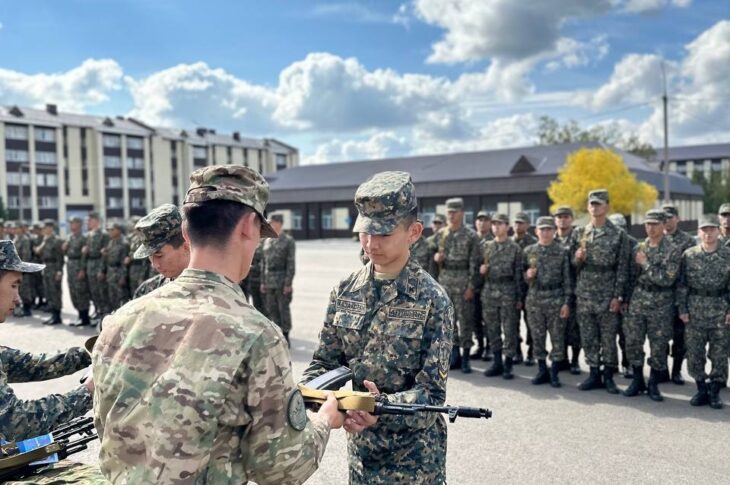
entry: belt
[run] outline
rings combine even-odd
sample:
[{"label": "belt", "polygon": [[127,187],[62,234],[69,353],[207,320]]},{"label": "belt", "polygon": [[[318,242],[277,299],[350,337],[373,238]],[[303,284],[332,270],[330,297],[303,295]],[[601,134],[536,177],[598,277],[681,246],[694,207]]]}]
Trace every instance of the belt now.
[{"label": "belt", "polygon": [[665,287],[653,284],[638,283],[637,287],[647,292],[654,293],[669,293],[673,291],[673,287]]},{"label": "belt", "polygon": [[710,297],[715,298],[720,297],[724,297],[728,292],[724,289],[719,289],[709,290],[694,288],[689,288],[689,294],[695,296]]},{"label": "belt", "polygon": [[589,263],[583,266],[582,270],[590,272],[603,273],[607,273],[616,271],[616,265],[601,265]]},{"label": "belt", "polygon": [[469,269],[469,262],[467,261],[464,261],[460,262],[445,262],[443,267],[445,268],[443,269],[456,270],[464,270]]},{"label": "belt", "polygon": [[557,282],[559,283],[549,284],[538,284],[534,285],[534,289],[537,291],[553,291],[564,288],[563,287],[563,283],[561,282]]},{"label": "belt", "polygon": [[492,277],[487,277],[487,282],[499,284],[500,283],[511,283],[515,281],[514,276],[510,275],[509,276],[505,276],[490,278]]}]

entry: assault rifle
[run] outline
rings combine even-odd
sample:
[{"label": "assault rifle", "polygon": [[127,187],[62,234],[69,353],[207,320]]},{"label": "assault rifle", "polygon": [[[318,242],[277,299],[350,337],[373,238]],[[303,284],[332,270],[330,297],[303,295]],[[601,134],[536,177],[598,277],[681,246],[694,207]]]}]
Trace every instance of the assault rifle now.
[{"label": "assault rifle", "polygon": [[383,396],[374,396],[367,392],[338,390],[355,376],[349,368],[343,366],[326,373],[310,381],[305,385],[299,385],[306,406],[316,408],[322,405],[326,400],[326,390],[333,391],[338,402],[338,407],[341,411],[352,410],[361,410],[376,415],[416,415],[417,413],[428,412],[443,413],[448,415],[449,421],[453,423],[457,417],[474,418],[492,418],[492,413],[490,409],[458,406],[437,406],[421,404],[397,403],[388,402]]},{"label": "assault rifle", "polygon": [[0,444],[0,483],[7,480],[21,478],[31,475],[40,469],[74,454],[87,449],[87,443],[98,438],[91,417],[81,417],[57,428],[47,435],[20,442],[11,442]]}]

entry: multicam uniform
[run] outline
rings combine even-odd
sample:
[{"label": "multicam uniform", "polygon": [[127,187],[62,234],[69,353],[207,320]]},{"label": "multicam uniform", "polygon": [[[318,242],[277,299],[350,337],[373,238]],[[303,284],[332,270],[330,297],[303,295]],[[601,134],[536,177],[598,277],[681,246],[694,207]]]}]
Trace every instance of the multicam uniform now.
[{"label": "multicam uniform", "polygon": [[128,238],[129,246],[129,251],[128,278],[130,294],[144,282],[151,277],[151,266],[148,258],[135,259],[132,257],[136,251],[142,244],[142,239],[138,231],[132,231]]},{"label": "multicam uniform", "polygon": [[286,287],[292,287],[295,270],[295,240],[289,235],[283,232],[276,238],[269,238],[264,241],[262,249],[261,264],[262,285],[265,289],[263,295],[268,317],[280,327],[286,335],[291,331],[291,316],[290,305],[292,298],[292,293],[285,295],[282,290]]}]

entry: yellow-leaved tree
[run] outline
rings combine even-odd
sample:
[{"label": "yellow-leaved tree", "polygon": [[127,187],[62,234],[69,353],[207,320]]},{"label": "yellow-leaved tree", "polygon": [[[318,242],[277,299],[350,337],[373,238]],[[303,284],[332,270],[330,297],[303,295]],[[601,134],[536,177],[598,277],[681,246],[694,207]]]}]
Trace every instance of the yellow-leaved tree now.
[{"label": "yellow-leaved tree", "polygon": [[570,154],[558,173],[558,177],[549,187],[547,192],[553,203],[551,212],[559,205],[570,205],[578,214],[587,212],[587,197],[589,191],[597,189],[607,189],[609,193],[611,211],[629,215],[635,212],[641,213],[653,207],[658,196],[657,190],[650,184],[639,181],[628,169],[621,156],[613,151],[605,149],[590,149],[584,148]]}]

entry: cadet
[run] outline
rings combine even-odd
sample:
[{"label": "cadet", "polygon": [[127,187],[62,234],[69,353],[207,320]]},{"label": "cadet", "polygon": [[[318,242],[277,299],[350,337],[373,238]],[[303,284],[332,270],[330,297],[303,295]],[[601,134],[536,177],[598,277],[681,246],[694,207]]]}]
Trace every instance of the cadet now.
[{"label": "cadet", "polygon": [[[527,292],[527,288],[524,282],[522,291],[523,299],[521,309],[516,312],[517,324],[517,352],[515,358],[515,364],[521,364],[523,361],[521,346],[522,339],[520,335],[521,314],[524,314],[524,319],[526,326],[526,333],[527,335],[526,342],[528,346],[527,358],[524,362],[526,366],[534,366],[534,360],[532,338],[530,328],[527,322],[527,315],[524,298]],[[513,239],[523,251],[528,246],[537,243],[537,238],[528,232],[530,224],[530,218],[526,212],[518,212],[515,217],[513,226],[514,230]]]},{"label": "cadet", "polygon": [[[353,230],[359,233],[360,241],[371,262],[341,281],[332,291],[318,348],[302,380],[307,381],[341,365],[348,365],[354,372],[353,389],[378,394],[389,402],[440,405],[444,403],[453,329],[453,307],[444,289],[409,255],[409,245],[419,237],[423,227],[416,221],[417,201],[414,186],[407,172],[380,172],[359,186],[355,195],[355,204],[359,214]],[[382,416],[378,419],[366,412],[349,413],[345,427],[349,432],[367,427],[360,435],[348,435],[349,481],[350,485],[391,484],[440,484],[445,482],[447,431],[443,416]]]},{"label": "cadet", "polygon": [[721,224],[720,227],[720,235],[719,239],[720,243],[726,246],[730,246],[730,203],[723,203],[720,207],[718,211],[719,219]]},{"label": "cadet", "polygon": [[122,227],[120,223],[114,222],[110,222],[106,225],[109,236],[109,241],[102,252],[104,256],[106,265],[107,296],[109,304],[109,312],[114,311],[126,302],[129,298],[127,271],[123,261],[129,252],[129,246],[122,234]]},{"label": "cadet", "polygon": [[95,314],[92,318],[92,324],[96,324],[102,319],[104,315],[110,312],[107,292],[106,269],[106,264],[102,251],[107,245],[109,241],[109,235],[100,228],[100,221],[99,214],[95,212],[89,212],[87,220],[88,232],[86,236],[87,240],[86,245],[82,248],[82,252],[86,255],[87,261],[86,273],[88,278],[91,297],[95,308]]},{"label": "cadet", "polygon": [[[41,309],[46,312],[48,309],[44,287],[44,281],[42,272],[38,272],[29,274],[33,283],[33,291],[34,299],[38,299],[34,307],[36,309]],[[39,222],[35,222],[32,226],[31,237],[30,235],[32,253],[31,262],[43,264],[40,256],[35,250],[43,241],[43,233],[42,235],[43,225]]]},{"label": "cadet", "polygon": [[43,239],[40,245],[34,249],[36,253],[45,265],[43,272],[44,290],[48,303],[48,308],[51,314],[49,318],[42,323],[49,325],[61,324],[62,296],[62,280],[64,263],[63,240],[59,238],[55,235],[55,224],[53,220],[48,219],[44,222],[43,235]]},{"label": "cadet", "polygon": [[[433,258],[439,269],[439,283],[443,286],[454,305],[455,317],[458,322],[458,332],[454,337],[454,346],[452,350],[451,368],[460,368],[465,373],[471,373],[470,358],[470,349],[473,344],[472,340],[474,311],[473,307],[474,289],[478,286],[479,272],[479,239],[475,232],[463,224],[463,201],[460,197],[446,200],[446,207],[448,218],[448,226],[439,230],[434,240],[436,252]],[[463,354],[459,356],[459,347],[463,348]]]},{"label": "cadet", "polygon": [[[19,220],[16,232],[14,243],[20,258],[24,261],[31,261],[33,257],[32,250],[32,243],[30,238],[27,233],[27,224]],[[22,274],[22,281],[20,289],[20,296],[22,303],[22,308],[21,317],[32,317],[32,308],[34,297],[33,281],[32,278],[33,274]]]},{"label": "cadet", "polygon": [[[549,382],[552,387],[560,387],[559,374],[559,363],[564,360],[565,325],[570,311],[572,280],[570,260],[568,250],[554,240],[556,226],[553,217],[539,217],[537,224],[538,242],[527,247],[524,251],[523,264],[528,290],[526,299],[527,321],[531,329],[532,339],[538,361],[538,372],[531,384],[537,385]],[[545,343],[548,332],[551,340],[551,366],[549,376],[546,363],[547,352]]]},{"label": "cadet", "polygon": [[[435,214],[432,219],[431,226],[432,234],[426,238],[426,242],[427,241],[431,249],[431,251],[434,256],[438,249],[436,238],[439,231],[444,227],[446,223],[446,219],[444,215],[440,214]],[[431,265],[429,272],[438,282],[438,273],[439,269],[435,261]]]},{"label": "cadet", "polygon": [[[480,293],[483,281],[480,277],[475,288],[474,303],[474,325],[475,335],[477,342],[477,350],[469,357],[476,359],[491,360],[491,354],[488,349],[488,344],[485,344],[486,336],[485,323],[482,319],[482,311]],[[480,210],[477,214],[475,222],[475,228],[481,244],[485,241],[489,241],[494,239],[491,227],[491,215],[486,210]]]},{"label": "cadet", "polygon": [[[628,296],[632,290],[631,286],[632,282],[631,277],[631,271],[629,268],[629,278],[627,278],[624,290],[622,294],[622,300],[621,311],[617,314],[618,324],[618,344],[621,355],[620,363],[623,370],[623,376],[628,379],[633,379],[633,369],[629,362],[629,358],[626,348],[626,337],[624,327],[624,317],[628,312]],[[638,240],[629,234],[627,228],[627,221],[623,214],[617,213],[609,215],[608,219],[617,227],[626,232],[629,243],[629,253],[630,256],[638,245]]]},{"label": "cadet", "polygon": [[[580,369],[579,358],[581,349],[579,325],[577,324],[575,301],[575,266],[571,264],[571,281],[573,286],[570,288],[569,315],[566,321],[565,336],[565,360],[559,364],[560,370],[570,370],[571,375],[580,375]],[[572,242],[573,230],[574,213],[571,207],[563,205],[556,208],[553,214],[557,230],[555,237],[555,241],[562,245],[566,249],[570,251]],[[571,350],[571,357],[568,363],[568,346]]]},{"label": "cadet", "polygon": [[295,240],[283,231],[283,214],[271,214],[269,223],[279,237],[265,240],[262,247],[261,268],[261,274],[262,278],[261,289],[267,311],[267,317],[279,326],[288,342],[291,329],[291,317],[290,304],[292,299],[293,283],[293,278],[295,274]]},{"label": "cadet", "polygon": [[133,256],[135,260],[142,259],[148,259],[158,274],[145,281],[134,290],[133,298],[138,298],[157,289],[178,277],[189,264],[190,254],[190,245],[182,236],[182,215],[179,209],[173,204],[163,204],[138,221],[135,227],[135,231],[139,236],[139,244]]},{"label": "cadet", "polygon": [[593,190],[588,195],[588,211],[592,220],[585,226],[577,228],[571,249],[577,273],[576,292],[576,307],[582,343],[587,362],[590,367],[590,376],[578,387],[582,390],[591,390],[602,386],[600,364],[604,364],[603,376],[607,392],[614,394],[619,392],[613,379],[618,363],[616,344],[616,338],[618,330],[618,314],[620,310],[628,277],[629,245],[626,233],[607,220],[609,204],[609,193],[605,190]]},{"label": "cadet", "polygon": [[135,258],[134,255],[142,243],[141,236],[136,228],[136,224],[142,219],[138,216],[135,216],[130,219],[128,226],[128,231],[129,255],[125,258],[124,263],[128,270],[129,292],[130,296],[134,296],[135,291],[140,285],[151,277],[150,262],[147,257],[139,258]]},{"label": "cadet", "polygon": [[98,460],[103,474],[116,483],[152,484],[205,483],[302,483],[315,471],[323,455],[331,428],[341,427],[343,420],[332,392],[317,414],[307,414],[300,391],[295,387],[285,339],[278,328],[247,303],[238,283],[245,277],[260,237],[277,237],[263,216],[270,189],[263,176],[241,165],[207,166],[192,173],[184,204],[184,236],[191,246],[190,266],[174,281],[129,303],[107,318],[92,355],[94,379],[98,384],[95,395],[95,424],[102,442]]},{"label": "cadet", "polygon": [[263,239],[256,248],[251,265],[251,269],[246,279],[241,282],[241,286],[247,297],[255,308],[266,316],[263,298],[261,291],[261,263]]},{"label": "cadet", "polygon": [[[410,246],[411,257],[425,270],[433,276],[433,271],[432,266],[435,264],[433,259],[434,253],[432,247],[427,241],[423,234]],[[419,219],[417,222],[423,225],[423,221]]]},{"label": "cadet", "polygon": [[[513,361],[517,351],[519,325],[516,315],[522,304],[523,276],[522,249],[508,236],[509,220],[508,215],[499,213],[493,216],[492,225],[494,240],[481,243],[483,263],[480,267],[480,274],[485,276],[481,292],[483,319],[486,324],[489,344],[494,357],[493,365],[485,371],[485,376],[490,377],[501,375],[505,379],[513,379],[512,369]],[[504,351],[504,363],[502,357]]]},{"label": "cadet", "polygon": [[[673,323],[672,338],[671,355],[673,359],[671,379],[674,384],[683,385],[684,381],[681,371],[683,361],[686,355],[685,330],[685,325],[679,318],[676,295],[672,307],[673,310],[671,318]],[[665,205],[662,207],[666,217],[664,233],[667,240],[679,248],[679,254],[680,256],[688,249],[696,245],[697,243],[694,237],[683,231],[679,230],[678,225],[680,221],[678,211],[676,207],[672,205]],[[659,382],[664,382],[663,378]]]},{"label": "cadet", "polygon": [[86,272],[87,261],[82,249],[86,244],[86,238],[81,232],[82,220],[78,217],[73,217],[69,220],[71,233],[63,246],[64,253],[67,258],[67,281],[72,302],[79,314],[79,318],[76,322],[69,324],[72,326],[86,326],[91,324],[89,315],[90,301],[90,296],[89,285]]},{"label": "cadet", "polygon": [[[672,323],[671,318],[674,296],[674,284],[678,274],[681,255],[680,249],[663,236],[665,216],[664,210],[654,209],[647,212],[644,223],[647,236],[632,252],[632,263],[631,267],[632,291],[628,299],[628,313],[624,321],[628,357],[633,368],[633,382],[622,394],[630,397],[646,390],[653,401],[663,401],[658,388],[660,373],[667,369],[667,354],[669,341],[672,335]],[[650,351],[649,363],[651,370],[647,389],[643,375],[644,345],[648,336]]]},{"label": "cadet", "polygon": [[[17,398],[8,383],[17,382],[40,381],[59,377],[73,373],[88,366],[91,362],[88,355],[83,348],[72,348],[65,352],[54,354],[33,354],[0,346],[0,438],[7,440],[23,440],[42,434],[46,434],[66,421],[82,416],[92,408],[92,398],[93,382],[90,378],[86,385],[81,386],[64,395],[54,394],[36,400],[22,400]],[[43,270],[44,265],[22,262],[11,241],[0,241],[0,323],[4,322],[15,306],[21,303],[18,291],[21,285],[22,275]]]},{"label": "cadet", "polygon": [[[701,218],[698,226],[701,243],[685,251],[682,257],[677,293],[680,318],[686,325],[686,335],[689,373],[696,382],[698,392],[691,398],[690,405],[697,406],[708,404],[715,409],[721,409],[723,404],[719,395],[721,385],[727,380],[730,339],[730,248],[719,244],[720,224],[716,215],[706,215]],[[712,367],[709,375],[705,372],[706,356],[710,359]],[[709,343],[709,352],[705,351]]]}]

